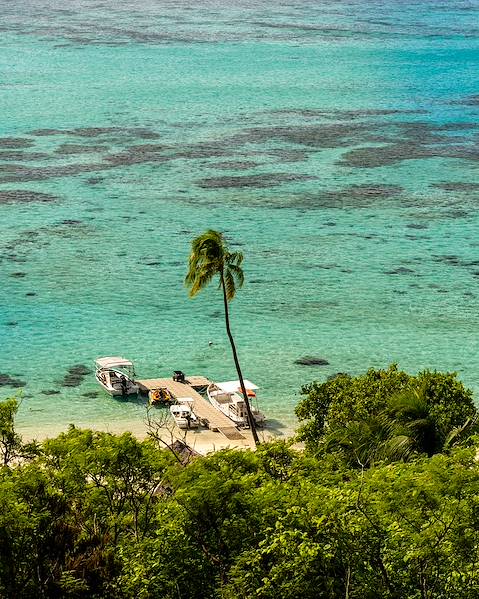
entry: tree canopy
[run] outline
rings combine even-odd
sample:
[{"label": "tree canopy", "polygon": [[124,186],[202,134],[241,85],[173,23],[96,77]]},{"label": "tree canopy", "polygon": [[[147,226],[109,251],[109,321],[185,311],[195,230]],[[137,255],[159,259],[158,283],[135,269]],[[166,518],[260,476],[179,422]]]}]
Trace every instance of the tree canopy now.
[{"label": "tree canopy", "polygon": [[[70,427],[66,434],[27,448],[15,431],[13,403],[4,409],[2,425],[17,457],[0,467],[0,598],[43,598],[196,599],[377,599],[476,599],[479,591],[479,466],[477,460],[479,437],[460,434],[474,413],[470,394],[453,375],[425,372],[413,377],[392,367],[385,371],[371,371],[360,377],[346,377],[308,386],[332,411],[317,407],[320,420],[306,432],[321,431],[317,440],[310,436],[304,451],[292,448],[291,442],[277,441],[260,445],[256,451],[225,450],[183,463],[151,439],[142,442],[129,434],[115,435]],[[419,445],[406,456],[367,459],[368,451],[380,452],[376,445],[363,444],[363,468],[348,458],[338,435],[341,425],[361,440],[385,425],[382,419],[388,419],[397,437],[412,428]],[[442,429],[457,429],[455,441],[427,451],[430,434]],[[306,398],[311,420],[314,416],[314,394]],[[353,419],[352,403],[363,409],[362,418]],[[374,391],[370,405],[366,400],[368,385]]]},{"label": "tree canopy", "polygon": [[303,397],[295,409],[301,423],[298,433],[299,439],[305,441],[310,451],[330,451],[334,448],[342,453],[350,463],[363,466],[377,460],[407,458],[418,453],[432,455],[475,432],[476,411],[471,392],[456,378],[457,374],[423,371],[414,376],[401,371],[394,364],[384,370],[369,369],[365,374],[354,377],[343,373],[324,382],[314,382],[302,387]]}]

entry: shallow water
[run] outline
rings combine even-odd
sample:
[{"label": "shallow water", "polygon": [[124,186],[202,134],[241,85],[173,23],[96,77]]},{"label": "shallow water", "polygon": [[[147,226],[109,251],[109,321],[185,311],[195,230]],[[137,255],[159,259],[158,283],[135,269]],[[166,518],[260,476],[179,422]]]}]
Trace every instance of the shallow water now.
[{"label": "shallow water", "polygon": [[[91,373],[73,387],[63,387],[68,369],[77,364],[91,366],[96,356],[122,354],[134,360],[141,377],[167,375],[177,368],[218,380],[235,377],[224,328],[220,295],[214,287],[195,300],[188,299],[183,283],[190,240],[207,227],[221,229],[245,256],[246,284],[232,304],[233,326],[245,375],[261,386],[262,407],[272,419],[290,427],[301,384],[339,371],[352,373],[397,362],[405,369],[433,368],[458,371],[466,384],[479,391],[479,359],[477,348],[479,253],[478,228],[479,90],[477,75],[479,2],[304,2],[239,2],[234,9],[224,3],[76,1],[59,10],[42,1],[0,2],[0,99],[3,113],[0,122],[0,302],[0,372],[25,383],[19,420],[24,431],[69,424],[116,426],[144,418],[143,402],[119,402],[98,391]],[[305,367],[293,363],[306,354],[328,359],[328,366]],[[0,386],[0,398],[17,393],[20,387]]]}]

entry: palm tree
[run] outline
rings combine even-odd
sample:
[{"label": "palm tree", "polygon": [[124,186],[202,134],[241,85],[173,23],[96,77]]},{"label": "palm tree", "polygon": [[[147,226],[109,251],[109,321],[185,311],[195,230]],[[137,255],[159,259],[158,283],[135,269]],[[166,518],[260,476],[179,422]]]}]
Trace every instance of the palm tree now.
[{"label": "palm tree", "polygon": [[230,327],[229,308],[229,303],[235,296],[237,288],[241,287],[244,282],[244,275],[241,265],[243,261],[243,254],[239,252],[230,252],[222,233],[210,229],[194,239],[191,244],[191,253],[189,259],[189,269],[184,282],[189,289],[189,297],[194,297],[210,283],[214,277],[219,276],[219,287],[223,293],[226,330],[229,339],[238,376],[247,411],[249,424],[255,444],[260,444],[256,429],[256,425],[248,398],[237,354],[236,348]]},{"label": "palm tree", "polygon": [[402,446],[409,445],[411,450],[421,453],[426,453],[429,457],[443,450],[446,434],[438,426],[437,422],[432,413],[431,406],[427,400],[426,389],[422,387],[415,389],[407,389],[394,395],[389,401],[385,414],[391,425],[391,441],[395,437],[402,440]]}]

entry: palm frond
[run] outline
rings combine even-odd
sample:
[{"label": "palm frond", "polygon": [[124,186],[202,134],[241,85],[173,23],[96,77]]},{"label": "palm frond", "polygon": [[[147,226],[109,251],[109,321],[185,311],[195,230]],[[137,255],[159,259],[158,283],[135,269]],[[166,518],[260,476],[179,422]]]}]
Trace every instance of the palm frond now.
[{"label": "palm frond", "polygon": [[189,296],[193,297],[206,287],[211,281],[213,277],[217,274],[216,271],[212,270],[209,271],[206,270],[202,271],[197,271],[194,277],[189,285],[190,287]]},{"label": "palm frond", "polygon": [[359,466],[364,467],[368,466],[376,461],[376,452],[383,439],[383,435],[380,423],[373,417],[364,420],[350,421],[344,427],[333,432],[326,438],[325,448],[329,451],[334,450],[339,451],[351,466]]},{"label": "palm frond", "polygon": [[421,418],[427,416],[429,412],[427,400],[423,389],[419,388],[414,389],[407,389],[393,396],[390,401],[387,410],[390,415],[403,421]]},{"label": "palm frond", "polygon": [[443,431],[438,427],[431,410],[424,387],[413,389],[407,389],[392,397],[385,411],[387,416],[392,421],[391,434],[396,430],[396,435],[408,437],[415,451],[428,454],[430,456],[441,450],[445,440]]},{"label": "palm frond", "polygon": [[185,278],[185,285],[190,288],[190,296],[193,297],[208,285],[215,275],[221,274],[223,267],[223,261],[225,253],[225,249],[223,237],[221,233],[210,229],[193,240],[191,246],[191,253],[189,257],[188,271]]},{"label": "palm frond", "polygon": [[455,427],[448,434],[444,443],[444,451],[460,443],[468,437],[474,432],[477,432],[478,427],[477,416],[473,418],[468,418],[463,425]]},{"label": "palm frond", "polygon": [[224,283],[227,300],[232,300],[236,293],[236,289],[241,287],[244,282],[244,275],[241,265],[243,261],[243,254],[239,252],[229,252],[223,234],[211,229],[206,231],[192,241],[187,273],[185,279],[185,284],[190,290],[190,297],[194,296],[207,286],[216,275],[220,276],[219,287]]},{"label": "palm frond", "polygon": [[236,291],[235,281],[230,269],[226,269],[224,273],[224,282],[226,295],[228,302],[234,298]]},{"label": "palm frond", "polygon": [[242,263],[244,258],[242,252],[231,252],[233,253],[228,252],[225,257],[225,262],[229,265],[235,265],[239,267]]},{"label": "palm frond", "polygon": [[396,460],[407,461],[415,452],[415,446],[414,439],[407,435],[397,435],[388,439],[378,447],[377,455],[378,459],[390,461],[398,461]]},{"label": "palm frond", "polygon": [[243,287],[244,281],[244,273],[241,267],[235,264],[228,264],[226,267],[226,271],[230,273],[234,279],[236,287],[239,288]]}]

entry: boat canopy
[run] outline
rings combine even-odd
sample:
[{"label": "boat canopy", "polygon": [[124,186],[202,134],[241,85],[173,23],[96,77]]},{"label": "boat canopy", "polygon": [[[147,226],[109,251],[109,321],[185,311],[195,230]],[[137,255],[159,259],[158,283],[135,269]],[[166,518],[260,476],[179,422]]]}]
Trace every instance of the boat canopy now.
[{"label": "boat canopy", "polygon": [[[240,389],[240,383],[239,379],[234,381],[228,381],[224,382],[216,383],[217,387],[224,391],[228,393],[237,393]],[[246,391],[251,390],[257,390],[259,387],[252,383],[251,381],[244,379],[244,383]]]},{"label": "boat canopy", "polygon": [[104,358],[99,358],[95,360],[96,365],[100,368],[112,369],[126,367],[133,367],[133,363],[125,358],[119,357],[102,357]]},{"label": "boat canopy", "polygon": [[184,405],[177,405],[170,406],[170,410],[172,414],[176,414],[185,416],[187,415],[191,415],[191,410],[188,406]]},{"label": "boat canopy", "polygon": [[190,397],[186,397],[182,398],[178,398],[177,401],[178,404],[182,404],[188,406],[193,406],[194,402],[194,399]]}]

